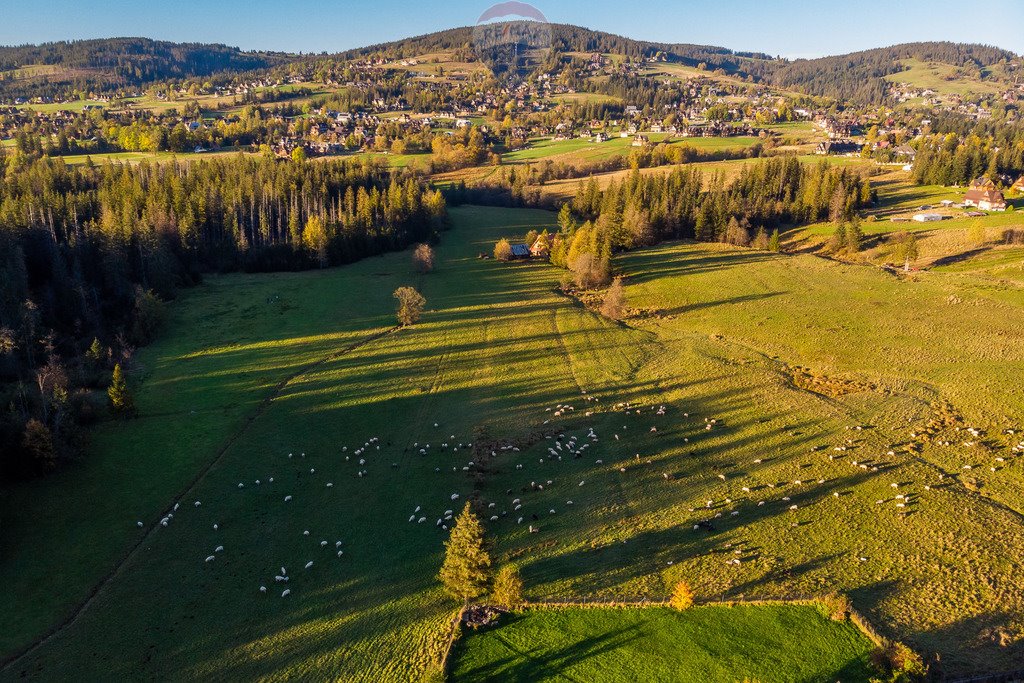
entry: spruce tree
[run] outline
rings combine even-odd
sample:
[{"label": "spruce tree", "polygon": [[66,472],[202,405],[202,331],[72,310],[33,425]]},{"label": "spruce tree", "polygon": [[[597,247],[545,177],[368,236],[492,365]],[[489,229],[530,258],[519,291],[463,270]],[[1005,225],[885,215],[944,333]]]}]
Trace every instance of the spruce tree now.
[{"label": "spruce tree", "polygon": [[468,502],[456,520],[449,539],[445,544],[446,548],[445,558],[439,576],[446,591],[454,598],[466,603],[486,593],[490,578],[491,558],[485,547],[484,529],[479,519],[472,511],[471,504]]},{"label": "spruce tree", "polygon": [[134,403],[120,364],[115,365],[112,376],[112,380],[107,392],[112,410],[116,413],[123,416],[128,416],[134,413]]}]

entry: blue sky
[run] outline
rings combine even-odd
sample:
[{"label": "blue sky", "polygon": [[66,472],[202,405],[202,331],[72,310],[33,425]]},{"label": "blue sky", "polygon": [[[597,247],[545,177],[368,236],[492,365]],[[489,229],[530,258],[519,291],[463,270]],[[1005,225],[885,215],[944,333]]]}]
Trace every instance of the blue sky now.
[{"label": "blue sky", "polygon": [[[618,0],[590,0],[586,2],[533,2],[553,22],[575,24],[647,40],[709,44],[791,57],[818,56],[918,40],[949,40],[987,43],[1024,54],[1024,0],[994,0],[972,7],[962,0],[900,0],[890,3],[841,3],[842,7],[818,0],[652,0],[629,2]],[[311,52],[331,52],[473,23],[492,3],[463,0],[374,1],[324,0],[171,0],[164,2],[123,0],[0,0],[0,44],[21,44],[65,39],[122,36],[141,36],[178,41],[219,42],[244,48]]]}]

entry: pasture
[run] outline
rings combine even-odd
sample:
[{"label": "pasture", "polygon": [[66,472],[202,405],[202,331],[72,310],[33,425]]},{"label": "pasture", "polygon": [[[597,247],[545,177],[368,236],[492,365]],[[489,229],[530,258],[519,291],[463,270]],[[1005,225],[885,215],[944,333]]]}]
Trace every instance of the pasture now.
[{"label": "pasture", "polygon": [[[215,276],[174,303],[168,334],[141,352],[135,375],[141,416],[130,423],[106,422],[95,431],[89,456],[72,469],[4,494],[0,608],[7,617],[0,650],[8,656],[35,641],[97,591],[64,629],[0,672],[0,679],[324,677],[373,681],[415,681],[438,661],[455,608],[436,583],[448,514],[473,496],[482,503],[497,562],[519,564],[530,600],[662,598],[683,577],[701,598],[773,598],[843,591],[885,634],[941,656],[947,672],[1007,669],[1024,657],[1024,590],[1014,572],[1024,561],[1021,453],[1013,451],[1024,415],[1019,369],[1024,367],[1024,289],[951,271],[903,282],[873,268],[710,245],[668,244],[615,258],[627,281],[628,325],[607,321],[554,290],[561,272],[545,264],[480,260],[498,238],[554,225],[553,213],[462,206],[451,210],[453,229],[443,235],[435,273],[415,275],[407,251],[317,273]],[[421,286],[429,307],[419,325],[396,331],[391,291],[406,283]],[[623,626],[595,616],[574,625],[580,638],[612,639]],[[697,626],[685,621],[666,629],[657,651]],[[770,633],[791,617],[759,613]],[[467,666],[490,665],[487,643]],[[524,634],[560,627],[523,621]]]},{"label": "pasture", "polygon": [[470,683],[496,680],[526,683],[572,679],[618,683],[637,680],[640,671],[644,680],[711,681],[752,680],[774,682],[839,680],[845,683],[867,682],[871,675],[866,656],[874,645],[849,622],[832,622],[813,607],[748,606],[732,607],[698,607],[681,613],[665,608],[627,609],[576,608],[531,610],[502,618],[498,626],[475,632],[467,630],[455,648],[450,677],[456,683]]}]

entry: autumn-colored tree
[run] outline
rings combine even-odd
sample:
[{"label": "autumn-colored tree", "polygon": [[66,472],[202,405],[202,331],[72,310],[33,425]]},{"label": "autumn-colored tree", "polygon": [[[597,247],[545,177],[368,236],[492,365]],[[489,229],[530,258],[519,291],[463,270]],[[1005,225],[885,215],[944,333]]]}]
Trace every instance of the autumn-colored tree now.
[{"label": "autumn-colored tree", "polygon": [[670,606],[676,610],[683,611],[693,606],[694,602],[694,594],[689,584],[684,580],[679,580],[675,586],[670,601]]},{"label": "autumn-colored tree", "polygon": [[512,250],[511,245],[507,239],[502,238],[495,245],[493,253],[494,258],[501,261],[509,261],[512,257]]},{"label": "autumn-colored tree", "polygon": [[408,326],[414,324],[419,321],[426,304],[425,298],[417,291],[411,287],[401,287],[396,289],[393,295],[399,302],[399,307],[397,313],[399,323],[404,326]]},{"label": "autumn-colored tree", "polygon": [[484,528],[472,509],[471,504],[467,502],[463,510],[457,518],[450,534],[449,540],[445,543],[446,553],[439,577],[446,591],[454,598],[466,603],[485,594],[490,580],[491,558],[485,546]]},{"label": "autumn-colored tree", "polygon": [[329,234],[326,226],[320,217],[314,215],[309,217],[302,233],[302,245],[313,254],[321,268],[327,265],[328,261],[328,255],[327,251],[330,240]]},{"label": "autumn-colored tree", "polygon": [[495,575],[491,598],[494,604],[508,610],[514,609],[523,604],[523,583],[518,568],[512,564],[508,564],[501,567]]},{"label": "autumn-colored tree", "polygon": [[431,272],[434,268],[435,255],[434,251],[430,245],[424,243],[418,245],[413,252],[413,263],[415,268],[419,273],[424,274]]},{"label": "autumn-colored tree", "polygon": [[615,277],[606,293],[601,309],[601,314],[610,319],[615,320],[620,320],[624,317],[625,299],[625,294],[622,279],[621,277]]},{"label": "autumn-colored tree", "polygon": [[115,365],[112,375],[112,379],[107,392],[112,410],[117,414],[123,416],[129,416],[133,414],[135,409],[132,395],[122,370],[120,363]]}]

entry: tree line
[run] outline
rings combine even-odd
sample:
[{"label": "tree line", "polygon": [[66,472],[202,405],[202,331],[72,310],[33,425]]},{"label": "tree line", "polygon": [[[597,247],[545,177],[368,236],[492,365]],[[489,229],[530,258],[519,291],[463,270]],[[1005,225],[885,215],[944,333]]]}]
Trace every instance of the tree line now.
[{"label": "tree line", "polygon": [[162,302],[174,297],[177,289],[199,282],[204,272],[292,270],[344,263],[432,238],[446,223],[445,199],[412,174],[391,172],[372,162],[287,162],[239,157],[199,162],[69,167],[59,161],[44,159],[19,164],[0,157],[0,432],[1,470],[8,476],[26,476],[50,469],[80,449],[78,424],[99,412],[89,404],[89,388],[104,388],[116,363],[130,360],[132,349],[151,340],[160,327]]},{"label": "tree line", "polygon": [[690,167],[679,167],[664,175],[645,175],[635,172],[601,190],[594,179],[580,185],[573,199],[563,206],[559,214],[559,231],[550,238],[551,262],[575,273],[576,285],[584,288],[606,283],[610,275],[610,260],[613,252],[651,245],[667,239],[690,238],[777,250],[779,227],[827,220],[842,221],[854,219],[858,210],[876,199],[869,181],[855,172],[823,162],[808,166],[793,158],[773,158],[743,168],[735,179],[728,183],[719,173],[707,176]]}]

